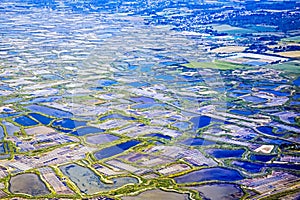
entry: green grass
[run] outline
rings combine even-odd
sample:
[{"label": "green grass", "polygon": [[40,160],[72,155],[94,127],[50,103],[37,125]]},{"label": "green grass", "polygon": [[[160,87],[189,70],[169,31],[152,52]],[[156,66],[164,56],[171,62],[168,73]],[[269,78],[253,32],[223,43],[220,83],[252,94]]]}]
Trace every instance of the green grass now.
[{"label": "green grass", "polygon": [[247,25],[247,28],[258,32],[276,32],[276,26],[271,26],[260,24],[262,25],[257,24],[259,25]]},{"label": "green grass", "polygon": [[271,65],[265,66],[267,67],[275,69],[284,71],[288,73],[299,74],[300,74],[300,63],[294,62],[288,62],[284,63]]},{"label": "green grass", "polygon": [[293,36],[295,37],[291,37],[282,39],[283,42],[291,42],[300,43],[300,36]]},{"label": "green grass", "polygon": [[191,62],[187,64],[182,65],[189,68],[208,68],[212,69],[227,70],[232,70],[245,67],[244,65],[235,64],[227,62],[216,60],[217,61],[209,62]]}]

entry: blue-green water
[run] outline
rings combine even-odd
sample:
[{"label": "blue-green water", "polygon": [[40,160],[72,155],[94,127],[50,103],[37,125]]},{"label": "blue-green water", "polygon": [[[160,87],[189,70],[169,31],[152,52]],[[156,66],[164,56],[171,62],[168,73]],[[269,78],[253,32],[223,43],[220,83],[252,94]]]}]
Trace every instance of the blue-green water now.
[{"label": "blue-green water", "polygon": [[105,191],[117,188],[130,183],[138,183],[138,181],[136,178],[128,177],[115,178],[111,180],[112,182],[111,184],[105,183],[101,180],[99,176],[97,176],[94,172],[89,169],[85,167],[80,166],[76,164],[68,164],[70,165],[61,166],[60,169],[63,173],[65,175],[69,177],[76,185],[80,190],[82,192],[86,194],[93,194],[101,191]]},{"label": "blue-green water", "polygon": [[40,196],[45,195],[50,193],[49,189],[47,188],[45,184],[38,176],[38,175],[31,173],[24,173],[26,174],[21,174],[14,176],[10,179],[10,183],[9,190],[14,193],[18,193],[27,194],[33,196]]},{"label": "blue-green water", "polygon": [[216,168],[211,168],[203,169],[186,174],[175,178],[175,181],[178,183],[186,183],[199,182],[215,180],[222,181],[235,181],[243,179],[243,177],[237,170],[224,168],[218,167],[214,167]]}]

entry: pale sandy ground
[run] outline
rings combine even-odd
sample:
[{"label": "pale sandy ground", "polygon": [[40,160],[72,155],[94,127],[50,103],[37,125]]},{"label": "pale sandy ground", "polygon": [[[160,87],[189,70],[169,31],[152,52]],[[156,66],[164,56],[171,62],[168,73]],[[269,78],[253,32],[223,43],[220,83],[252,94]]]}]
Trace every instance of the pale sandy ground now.
[{"label": "pale sandy ground", "polygon": [[254,150],[255,152],[259,153],[263,153],[267,154],[271,153],[274,147],[274,145],[262,145],[262,146]]},{"label": "pale sandy ground", "polygon": [[158,190],[150,190],[142,193],[136,196],[132,196],[122,197],[122,200],[167,200],[188,200],[188,195],[186,194],[181,194],[174,192],[167,192],[160,190],[156,189]]},{"label": "pale sandy ground", "polygon": [[289,51],[285,52],[280,52],[275,54],[278,55],[291,58],[295,58],[299,57],[300,59],[300,51]]},{"label": "pale sandy ground", "polygon": [[227,46],[223,47],[220,47],[212,50],[211,52],[218,53],[230,53],[243,52],[246,48],[247,47],[237,46]]}]

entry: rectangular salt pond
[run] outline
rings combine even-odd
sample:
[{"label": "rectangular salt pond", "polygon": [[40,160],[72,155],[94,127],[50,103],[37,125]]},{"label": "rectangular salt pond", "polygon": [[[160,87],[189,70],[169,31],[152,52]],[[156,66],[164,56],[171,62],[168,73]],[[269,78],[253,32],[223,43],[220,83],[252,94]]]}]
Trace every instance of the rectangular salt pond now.
[{"label": "rectangular salt pond", "polygon": [[61,118],[70,118],[74,115],[72,113],[61,110],[56,109],[44,106],[36,105],[30,105],[25,107],[26,108],[33,112],[40,112],[54,117]]},{"label": "rectangular salt pond", "polygon": [[105,148],[99,151],[94,154],[97,159],[99,160],[113,156],[119,154],[140,143],[139,141],[135,140],[130,140],[132,141],[128,141],[124,143],[123,143],[113,146]]},{"label": "rectangular salt pond", "polygon": [[119,137],[109,134],[99,134],[95,135],[92,135],[86,136],[86,142],[93,144],[103,144],[112,142],[119,139]]},{"label": "rectangular salt pond", "polygon": [[81,166],[76,164],[69,164],[67,165],[61,166],[60,169],[64,175],[68,176],[76,185],[80,190],[82,192],[86,194],[93,194],[101,191],[105,191],[114,189],[130,183],[138,183],[138,179],[131,177],[124,177],[116,178],[112,179],[112,184],[107,184],[101,181],[99,176],[96,175],[93,171],[86,167]]}]

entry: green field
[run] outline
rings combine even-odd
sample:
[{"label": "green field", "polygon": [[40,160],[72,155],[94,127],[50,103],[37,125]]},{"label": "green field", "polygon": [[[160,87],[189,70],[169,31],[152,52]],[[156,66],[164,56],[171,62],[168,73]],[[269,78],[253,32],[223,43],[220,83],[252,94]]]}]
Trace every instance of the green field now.
[{"label": "green field", "polygon": [[300,74],[300,63],[298,62],[297,62],[291,61],[293,62],[288,62],[279,64],[269,65],[267,67],[275,69],[284,71],[288,73]]},{"label": "green field", "polygon": [[262,24],[261,25],[257,24],[258,25],[247,25],[247,29],[249,29],[259,32],[276,32],[277,30],[277,28],[276,30],[277,26],[266,25]]},{"label": "green field", "polygon": [[216,60],[217,61],[209,62],[191,62],[187,64],[182,65],[189,68],[207,68],[223,70],[232,70],[245,67],[244,65],[235,64],[227,62]]},{"label": "green field", "polygon": [[287,42],[291,42],[300,43],[300,36],[294,36],[296,37],[291,37],[282,39],[282,41]]}]

